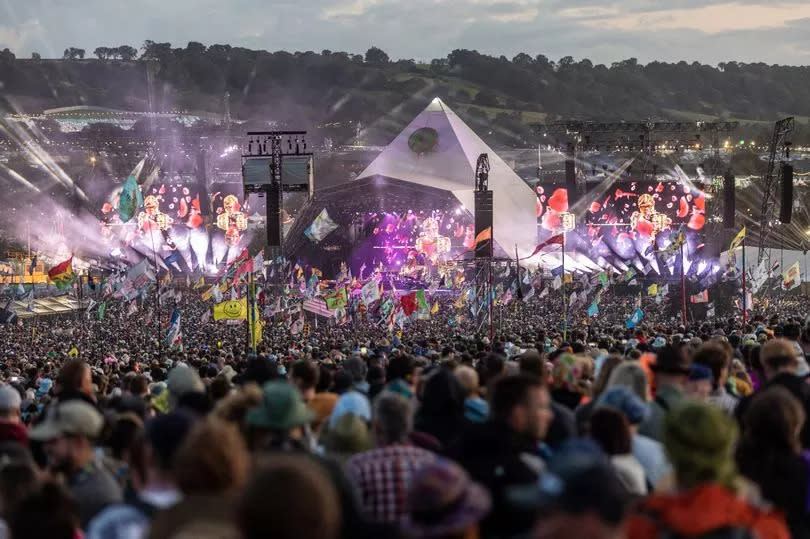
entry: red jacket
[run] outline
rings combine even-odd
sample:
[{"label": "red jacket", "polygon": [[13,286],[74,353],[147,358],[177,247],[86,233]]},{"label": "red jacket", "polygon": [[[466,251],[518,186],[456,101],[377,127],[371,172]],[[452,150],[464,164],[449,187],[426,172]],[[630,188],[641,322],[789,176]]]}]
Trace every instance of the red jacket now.
[{"label": "red jacket", "polygon": [[781,514],[755,507],[722,485],[709,483],[683,493],[671,495],[667,494],[653,495],[644,501],[638,510],[628,519],[627,539],[658,539],[665,530],[685,537],[698,536],[719,529],[731,527],[742,527],[754,532],[760,539],[789,539],[790,535]]}]

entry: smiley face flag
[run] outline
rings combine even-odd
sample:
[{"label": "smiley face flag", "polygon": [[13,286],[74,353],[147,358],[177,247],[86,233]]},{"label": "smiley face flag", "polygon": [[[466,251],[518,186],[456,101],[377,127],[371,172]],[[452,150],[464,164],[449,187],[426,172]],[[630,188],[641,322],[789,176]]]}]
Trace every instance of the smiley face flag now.
[{"label": "smiley face flag", "polygon": [[243,299],[225,301],[214,305],[213,312],[215,321],[224,320],[245,320],[247,313],[247,302],[246,298],[241,298]]}]

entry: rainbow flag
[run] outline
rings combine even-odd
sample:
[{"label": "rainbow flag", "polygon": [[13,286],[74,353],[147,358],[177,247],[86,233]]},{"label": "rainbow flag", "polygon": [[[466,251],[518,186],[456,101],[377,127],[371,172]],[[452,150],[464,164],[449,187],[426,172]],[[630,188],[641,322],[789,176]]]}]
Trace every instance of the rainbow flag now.
[{"label": "rainbow flag", "polygon": [[62,289],[69,285],[74,278],[74,274],[72,266],[72,256],[71,258],[51,268],[48,272],[49,279],[54,282],[54,283],[58,289]]}]

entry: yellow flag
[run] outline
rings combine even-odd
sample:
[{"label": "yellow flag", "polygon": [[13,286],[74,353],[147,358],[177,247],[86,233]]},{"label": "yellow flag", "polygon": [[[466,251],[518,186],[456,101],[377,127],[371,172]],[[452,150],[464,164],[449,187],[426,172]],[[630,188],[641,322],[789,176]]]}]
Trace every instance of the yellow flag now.
[{"label": "yellow flag", "polygon": [[649,296],[653,296],[657,295],[658,291],[658,287],[657,284],[653,284],[648,287],[648,294]]},{"label": "yellow flag", "polygon": [[213,309],[215,321],[223,320],[245,320],[247,315],[247,303],[245,298],[242,299],[225,301],[218,304],[214,305]]},{"label": "yellow flag", "polygon": [[78,356],[79,352],[77,348],[76,347],[72,347],[74,348],[71,348],[67,355],[70,357],[74,357]]},{"label": "yellow flag", "polygon": [[202,275],[194,286],[194,290],[199,289],[204,287],[206,283],[205,284],[205,280],[203,276]]},{"label": "yellow flag", "polygon": [[562,281],[566,284],[574,282],[573,281],[573,275],[571,274],[565,274],[564,277],[564,281]]},{"label": "yellow flag", "polygon": [[431,314],[434,315],[438,313],[439,311],[439,304],[437,300],[433,305],[430,311]]},{"label": "yellow flag", "polygon": [[739,233],[735,236],[731,243],[729,250],[733,250],[737,248],[742,243],[745,238],[746,234],[746,228],[747,227],[743,226]]},{"label": "yellow flag", "polygon": [[254,348],[258,346],[262,339],[262,332],[264,324],[260,318],[260,314],[258,308],[255,308],[254,312],[253,323],[253,330],[252,328],[253,336],[253,346]]}]

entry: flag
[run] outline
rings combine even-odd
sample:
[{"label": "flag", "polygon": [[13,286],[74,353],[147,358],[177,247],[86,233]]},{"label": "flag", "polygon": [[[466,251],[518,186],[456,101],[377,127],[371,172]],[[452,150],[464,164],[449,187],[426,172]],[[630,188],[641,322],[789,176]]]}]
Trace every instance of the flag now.
[{"label": "flag", "polygon": [[797,288],[801,283],[801,274],[799,261],[796,261],[795,263],[786,269],[782,276],[782,287],[786,290],[791,290]]},{"label": "flag", "polygon": [[569,307],[572,307],[576,301],[577,301],[578,297],[576,292],[572,292],[570,296],[569,297]]},{"label": "flag", "polygon": [[549,292],[548,286],[546,286],[541,292],[538,297],[542,299],[548,296]]},{"label": "flag", "polygon": [[666,284],[659,288],[659,295],[663,296],[667,296],[669,291],[669,286],[670,285]]},{"label": "flag", "polygon": [[570,274],[565,274],[563,277],[563,283],[568,284],[572,283],[573,281],[573,275],[569,273]]},{"label": "flag", "polygon": [[622,275],[621,279],[623,282],[627,282],[631,280],[635,276],[637,272],[635,268],[631,267]]},{"label": "flag", "polygon": [[76,357],[79,355],[79,351],[77,347],[73,346],[67,353],[68,357]]},{"label": "flag", "polygon": [[560,289],[562,285],[562,281],[560,276],[558,274],[554,279],[552,285],[553,289],[556,290]]},{"label": "flag", "polygon": [[410,294],[404,295],[400,298],[400,304],[405,315],[409,316],[418,309],[418,306],[415,292],[411,292]]},{"label": "flag", "polygon": [[733,239],[728,250],[732,251],[742,244],[745,238],[746,234],[746,228],[744,225],[739,232]]},{"label": "flag", "polygon": [[[535,291],[534,287],[531,287],[528,292],[524,295],[522,300],[523,302],[527,302],[535,295]],[[541,297],[543,297],[542,294]],[[547,293],[547,288],[546,291]]]},{"label": "flag", "polygon": [[647,288],[648,295],[653,296],[657,295],[658,291],[658,285],[654,283]]},{"label": "flag", "polygon": [[345,308],[348,303],[348,296],[345,287],[341,287],[323,296],[328,309],[332,311],[342,308]]},{"label": "flag", "polygon": [[598,306],[596,302],[594,302],[588,307],[587,311],[587,315],[590,317],[596,316],[597,315],[599,311]]},{"label": "flag", "polygon": [[690,296],[690,303],[708,303],[708,290],[704,288],[704,290],[697,294]]},{"label": "flag", "polygon": [[302,314],[297,320],[292,323],[290,327],[290,331],[292,335],[296,335],[300,334],[304,327],[304,319]]},{"label": "flag", "polygon": [[136,300],[132,300],[128,308],[126,315],[128,317],[137,312],[137,302]]},{"label": "flag", "polygon": [[706,314],[707,318],[711,318],[715,317],[715,310],[714,303],[709,303],[707,307],[707,310]]},{"label": "flag", "polygon": [[326,208],[324,208],[311,224],[303,233],[314,243],[318,243],[322,240],[338,227],[338,226],[329,216]]},{"label": "flag", "polygon": [[182,340],[181,323],[181,318],[179,310],[175,308],[172,313],[167,332],[166,343],[169,348],[180,345]]},{"label": "flag", "polygon": [[106,302],[102,302],[98,305],[97,316],[99,320],[103,320],[105,315],[106,309]]},{"label": "flag", "polygon": [[473,249],[477,248],[479,244],[492,239],[492,227],[487,227],[476,235],[472,248]]},{"label": "flag", "polygon": [[63,289],[73,280],[74,276],[72,265],[72,261],[73,257],[71,256],[68,260],[62,262],[51,268],[48,272],[49,279],[54,282],[58,289]]},{"label": "flag", "polygon": [[430,314],[433,315],[437,314],[439,311],[439,305],[438,301],[435,301],[432,307],[431,306]]},{"label": "flag", "polygon": [[29,267],[29,275],[33,275],[37,262],[37,255],[34,255],[34,256],[31,261],[31,263]]},{"label": "flag", "polygon": [[630,329],[634,328],[634,327],[640,323],[643,318],[643,312],[640,308],[636,308],[629,319],[626,322],[626,327]]},{"label": "flag", "polygon": [[88,304],[86,308],[86,318],[88,319],[90,318],[93,307],[96,305],[96,301],[94,299],[90,298]]},{"label": "flag", "polygon": [[193,289],[196,290],[202,288],[204,288],[206,284],[204,276],[200,276],[199,280],[195,283]]},{"label": "flag", "polygon": [[551,237],[537,245],[534,251],[526,258],[530,258],[536,255],[546,247],[555,244],[562,245],[564,241],[562,232]]},{"label": "flag", "polygon": [[238,300],[228,300],[214,305],[213,309],[214,321],[225,320],[245,320],[247,316],[247,302],[246,297]]},{"label": "flag", "polygon": [[211,310],[207,309],[206,309],[201,316],[201,320],[200,318],[201,324],[203,324],[204,325],[208,323],[211,317]]},{"label": "flag", "polygon": [[417,307],[419,311],[427,311],[429,308],[426,297],[425,298],[425,293],[424,289],[418,289],[416,295]]},{"label": "flag", "polygon": [[[121,221],[125,223],[131,220],[139,208],[143,206],[144,200],[140,187],[137,182],[135,170],[129,176],[124,184],[119,198],[118,213]],[[136,169],[142,166],[142,161]]]},{"label": "flag", "polygon": [[361,291],[362,300],[365,305],[369,306],[375,301],[380,300],[380,292],[378,282],[373,279],[366,283],[363,287]]},{"label": "flag", "polygon": [[599,274],[598,278],[600,283],[603,287],[607,287],[609,283],[607,272],[603,271]]}]

